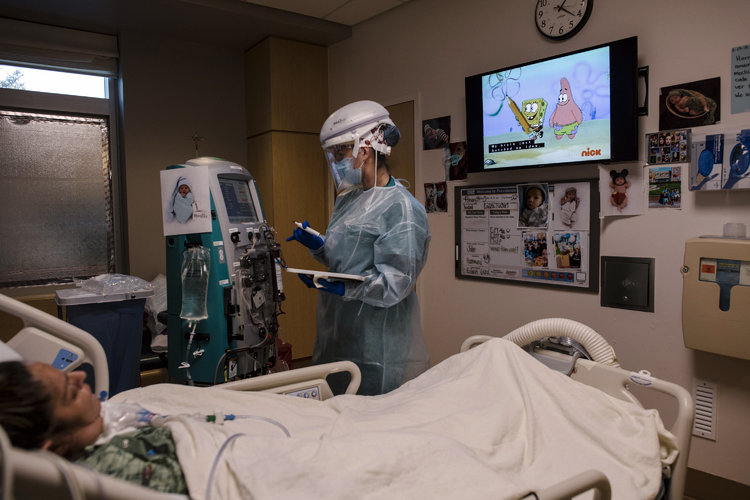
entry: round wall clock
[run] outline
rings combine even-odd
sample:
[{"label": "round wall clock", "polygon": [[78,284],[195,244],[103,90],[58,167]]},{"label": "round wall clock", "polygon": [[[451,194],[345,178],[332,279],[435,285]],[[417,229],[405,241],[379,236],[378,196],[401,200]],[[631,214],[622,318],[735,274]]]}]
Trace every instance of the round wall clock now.
[{"label": "round wall clock", "polygon": [[550,39],[559,40],[568,38],[579,32],[589,19],[593,6],[593,0],[538,0],[536,4],[535,13],[535,25],[541,34]]}]

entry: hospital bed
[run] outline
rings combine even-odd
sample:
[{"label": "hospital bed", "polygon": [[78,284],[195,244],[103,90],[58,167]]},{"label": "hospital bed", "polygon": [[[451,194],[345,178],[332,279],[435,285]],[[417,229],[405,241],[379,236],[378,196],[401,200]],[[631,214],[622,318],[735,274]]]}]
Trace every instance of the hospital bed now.
[{"label": "hospital bed", "polygon": [[[605,339],[591,328],[575,321],[559,318],[548,318],[529,323],[509,333],[503,337],[520,346],[525,346],[529,353],[550,368],[567,374],[574,380],[599,389],[612,396],[635,405],[642,406],[630,387],[638,387],[672,396],[676,411],[675,421],[669,429],[676,439],[679,452],[675,461],[664,472],[666,488],[665,498],[669,500],[683,500],[694,413],[694,403],[689,392],[679,385],[653,377],[646,371],[634,372],[621,369],[613,349]],[[462,344],[459,351],[464,352],[494,337],[485,335],[478,335],[467,338]]]},{"label": "hospital bed", "polygon": [[[676,385],[643,374],[634,374],[619,368],[613,351],[600,336],[584,325],[569,320],[558,319],[533,322],[505,336],[516,344],[527,346],[532,355],[561,371],[570,371],[571,378],[596,387],[633,404],[639,404],[628,390],[628,385],[639,384],[674,396],[678,403],[677,420],[670,429],[678,440],[680,453],[666,475],[671,476],[667,499],[674,500],[682,498],[689,443],[689,430],[692,424],[692,401],[687,391]],[[68,495],[72,498],[143,499],[185,498],[180,496],[163,494],[90,471],[49,453],[16,449],[10,446],[4,432],[0,432],[2,490],[4,499],[41,497],[47,494]],[[21,318],[25,326],[8,344],[24,353],[26,359],[33,360],[38,354],[30,353],[27,347],[40,338],[66,351],[63,369],[71,370],[85,363],[93,364],[96,380],[96,392],[106,391],[107,380],[106,358],[97,341],[84,332],[54,317],[0,294],[0,309]],[[270,392],[325,400],[333,395],[324,379],[328,374],[343,371],[350,372],[351,381],[346,393],[355,393],[359,383],[359,371],[353,363],[342,362],[299,369],[257,377],[202,390],[217,392],[225,390]],[[587,491],[590,498],[608,499],[612,493],[609,479],[602,471],[592,469],[579,472],[555,484],[541,487],[521,498],[554,500],[570,498]],[[578,356],[546,349],[537,342],[547,337],[570,338],[584,346],[586,354]],[[460,348],[464,353],[492,339],[486,335],[468,338]]]}]

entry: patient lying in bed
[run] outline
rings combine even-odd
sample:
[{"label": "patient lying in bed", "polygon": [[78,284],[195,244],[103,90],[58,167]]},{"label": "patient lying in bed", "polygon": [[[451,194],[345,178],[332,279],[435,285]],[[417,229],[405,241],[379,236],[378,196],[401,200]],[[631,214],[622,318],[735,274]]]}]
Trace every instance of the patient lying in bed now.
[{"label": "patient lying in bed", "polygon": [[[389,394],[372,397],[342,395],[322,402],[263,393],[245,393],[170,385],[154,385],[117,394],[114,403],[135,403],[167,417],[144,429],[162,429],[165,439],[173,443],[191,497],[222,498],[357,498],[367,491],[373,498],[519,498],[534,489],[545,487],[588,469],[602,470],[611,481],[614,498],[655,498],[660,488],[662,465],[673,462],[676,452],[673,436],[665,430],[657,413],[616,399],[548,369],[509,341],[497,339],[448,359]],[[60,451],[78,450],[86,441],[68,443]],[[119,447],[129,447],[131,438],[119,436]],[[209,422],[197,415],[217,414],[217,422]],[[46,431],[50,449],[55,449],[52,431]],[[79,386],[75,397],[87,396],[87,388]],[[46,439],[31,446],[45,446]],[[3,415],[2,425],[10,435]]]},{"label": "patient lying in bed", "polygon": [[[47,449],[99,472],[150,487],[158,491],[174,493],[187,493],[187,486],[176,454],[174,442],[168,427],[143,426],[117,436],[112,436],[111,427],[117,426],[112,417],[124,417],[129,408],[110,403],[104,403],[111,411],[105,411],[85,381],[85,372],[65,373],[43,363],[0,362],[0,423],[14,446],[29,449]],[[110,415],[110,423],[106,426],[104,416]]]}]

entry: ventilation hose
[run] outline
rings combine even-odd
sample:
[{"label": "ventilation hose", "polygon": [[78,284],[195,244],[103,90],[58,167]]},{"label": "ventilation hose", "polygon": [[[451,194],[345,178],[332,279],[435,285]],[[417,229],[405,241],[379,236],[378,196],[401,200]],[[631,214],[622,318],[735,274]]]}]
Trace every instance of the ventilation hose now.
[{"label": "ventilation hose", "polygon": [[603,364],[618,367],[620,366],[613,348],[604,338],[591,328],[576,321],[564,318],[546,318],[531,322],[516,329],[507,334],[503,338],[523,347],[535,341],[541,340],[547,337],[569,337],[582,345],[594,361]]}]

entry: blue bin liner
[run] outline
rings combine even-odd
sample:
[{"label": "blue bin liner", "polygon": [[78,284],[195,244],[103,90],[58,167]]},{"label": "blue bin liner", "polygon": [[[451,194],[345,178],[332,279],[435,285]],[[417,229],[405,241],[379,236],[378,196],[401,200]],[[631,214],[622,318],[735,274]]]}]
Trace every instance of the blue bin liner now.
[{"label": "blue bin liner", "polygon": [[[144,308],[146,299],[135,299],[126,301],[72,305],[66,307],[66,314],[68,322],[88,332],[100,342],[105,352],[109,368],[110,384],[109,393],[110,397],[120,392],[140,386],[140,360],[142,341]],[[93,371],[90,366],[84,366],[89,384],[93,386]]]}]

